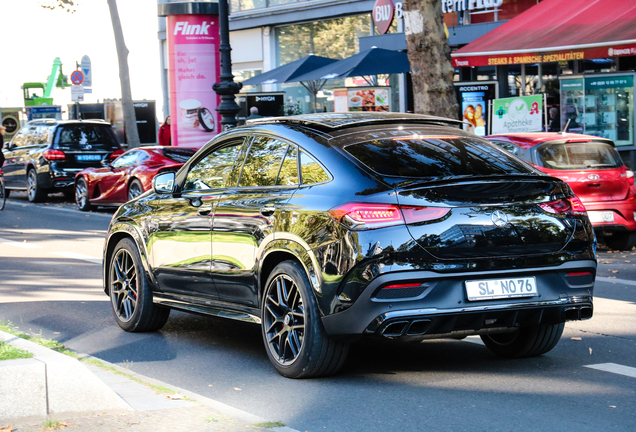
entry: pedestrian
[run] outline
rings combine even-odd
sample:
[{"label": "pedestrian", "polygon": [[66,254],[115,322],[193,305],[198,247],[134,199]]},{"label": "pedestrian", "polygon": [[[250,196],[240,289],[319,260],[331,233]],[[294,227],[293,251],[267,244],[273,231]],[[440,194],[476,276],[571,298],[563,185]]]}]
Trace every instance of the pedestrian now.
[{"label": "pedestrian", "polygon": [[549,110],[549,121],[548,132],[560,132],[561,127],[560,125],[559,110],[555,107],[551,107]]},{"label": "pedestrian", "polygon": [[262,116],[258,114],[258,109],[256,106],[252,106],[250,109],[250,115],[245,120],[254,119],[262,118]]},{"label": "pedestrian", "polygon": [[4,147],[4,136],[6,132],[6,128],[5,127],[0,125],[0,169],[3,166],[5,159],[3,151],[2,151]]},{"label": "pedestrian", "polygon": [[162,124],[159,129],[159,146],[171,146],[171,136],[170,115],[168,115]]}]

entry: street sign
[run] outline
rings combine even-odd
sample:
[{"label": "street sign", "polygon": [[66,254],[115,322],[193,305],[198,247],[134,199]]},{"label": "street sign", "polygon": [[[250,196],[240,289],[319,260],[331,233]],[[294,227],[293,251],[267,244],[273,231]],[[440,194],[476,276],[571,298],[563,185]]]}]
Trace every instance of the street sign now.
[{"label": "street sign", "polygon": [[81,70],[76,70],[72,72],[70,77],[72,84],[77,86],[82,84],[84,80],[84,76]]},{"label": "street sign", "polygon": [[83,73],[84,77],[83,85],[86,87],[91,87],[92,83],[92,79],[91,62],[89,57],[85,55],[81,58],[80,69]]},{"label": "street sign", "polygon": [[72,101],[75,102],[82,102],[84,99],[84,87],[81,85],[75,85],[71,87],[71,93]]}]

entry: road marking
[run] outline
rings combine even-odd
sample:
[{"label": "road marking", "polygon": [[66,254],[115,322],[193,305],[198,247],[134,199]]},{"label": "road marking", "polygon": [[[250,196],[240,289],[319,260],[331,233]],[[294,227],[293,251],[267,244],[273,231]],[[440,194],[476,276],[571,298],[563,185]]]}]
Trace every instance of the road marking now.
[{"label": "road marking", "polygon": [[597,276],[596,279],[598,281],[612,283],[619,283],[627,285],[636,286],[636,281],[621,279],[602,277]]},{"label": "road marking", "polygon": [[617,364],[613,363],[602,363],[604,364],[586,365],[584,367],[613,373],[631,377],[636,379],[636,368]]},{"label": "road marking", "polygon": [[105,214],[94,212],[82,212],[78,210],[74,209],[70,209],[51,206],[38,205],[38,207],[46,207],[47,210],[53,210],[65,212],[69,212],[79,216],[83,215],[85,217],[95,216],[104,217],[111,219],[112,219],[113,215],[114,214]]},{"label": "road marking", "polygon": [[0,243],[8,245],[25,249],[28,249],[43,248],[43,246],[33,244],[29,243],[19,242],[13,241],[6,239],[0,238]]},{"label": "road marking", "polygon": [[51,252],[52,255],[60,256],[62,257],[81,260],[90,262],[98,264],[101,264],[102,262],[101,258],[97,258],[87,255],[77,253],[69,252]]}]

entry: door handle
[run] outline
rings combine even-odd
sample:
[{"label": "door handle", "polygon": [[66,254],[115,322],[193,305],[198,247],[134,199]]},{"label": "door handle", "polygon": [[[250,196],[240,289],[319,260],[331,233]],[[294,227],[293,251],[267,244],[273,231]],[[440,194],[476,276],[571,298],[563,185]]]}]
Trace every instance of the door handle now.
[{"label": "door handle", "polygon": [[198,214],[202,216],[207,216],[212,210],[212,205],[206,204],[208,205],[202,205],[198,210]]},{"label": "door handle", "polygon": [[260,209],[261,216],[262,215],[268,217],[273,215],[276,209],[276,207],[274,206],[265,206]]},{"label": "door handle", "polygon": [[588,183],[587,186],[590,187],[599,187],[602,185],[599,183]]}]

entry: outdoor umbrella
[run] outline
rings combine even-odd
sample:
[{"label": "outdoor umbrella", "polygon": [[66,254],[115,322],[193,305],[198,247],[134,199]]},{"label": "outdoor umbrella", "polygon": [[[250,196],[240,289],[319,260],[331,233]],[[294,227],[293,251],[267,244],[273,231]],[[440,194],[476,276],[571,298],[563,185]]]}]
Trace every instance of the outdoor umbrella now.
[{"label": "outdoor umbrella", "polygon": [[292,81],[328,80],[333,79],[362,76],[363,77],[383,74],[402,73],[410,71],[410,64],[406,53],[402,52],[373,47],[348,58],[329,64],[320,68],[296,77]]},{"label": "outdoor umbrella", "polygon": [[325,84],[326,80],[298,80],[297,77],[337,61],[337,60],[310,54],[310,55],[280,67],[271,70],[264,73],[243,81],[243,85],[252,85],[299,82],[313,95],[313,99],[314,111],[316,111],[316,94]]}]

